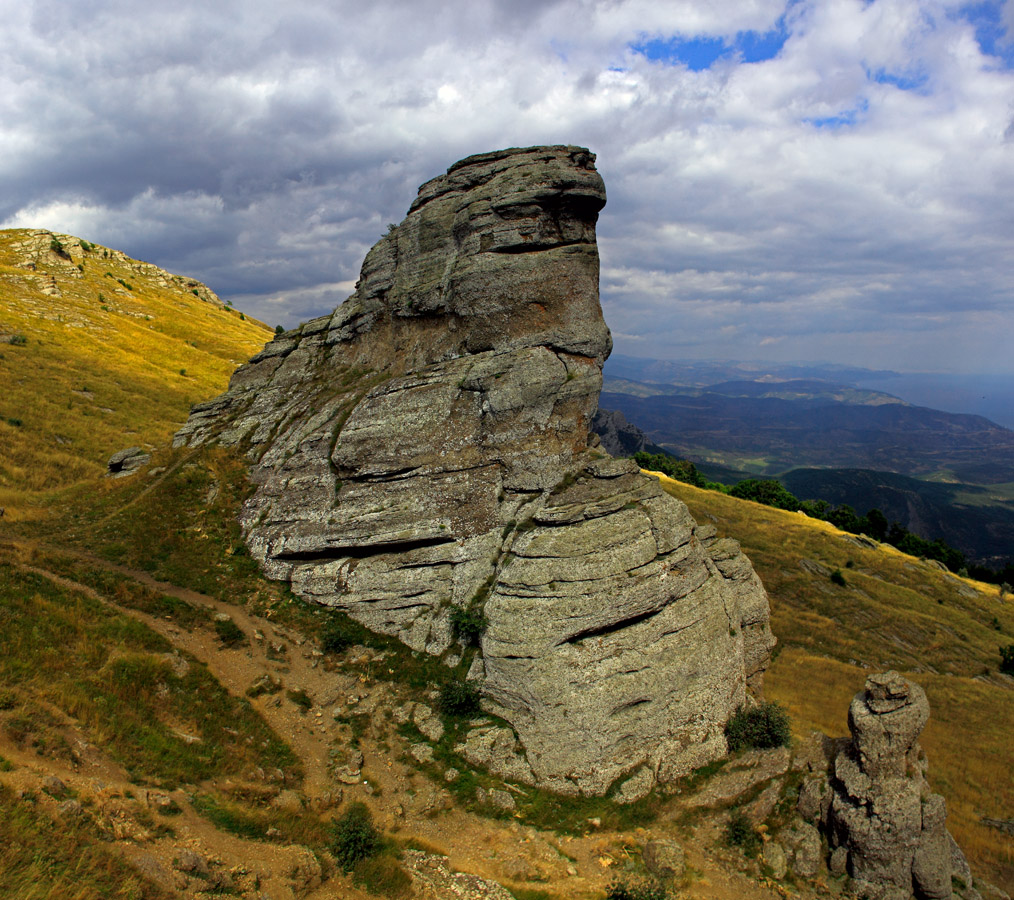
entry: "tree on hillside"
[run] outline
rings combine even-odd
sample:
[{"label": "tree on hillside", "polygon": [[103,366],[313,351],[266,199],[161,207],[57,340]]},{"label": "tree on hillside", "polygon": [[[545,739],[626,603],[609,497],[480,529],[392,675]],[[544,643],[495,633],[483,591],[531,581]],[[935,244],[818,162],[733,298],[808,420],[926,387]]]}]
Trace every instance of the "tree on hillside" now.
[{"label": "tree on hillside", "polygon": [[884,541],[888,532],[889,524],[885,514],[877,508],[873,508],[868,511],[865,517],[866,528],[865,533],[871,537],[878,541]]},{"label": "tree on hillside", "polygon": [[753,501],[777,508],[790,511],[799,511],[801,502],[779,482],[774,480],[747,479],[732,487],[728,493],[732,496]]}]

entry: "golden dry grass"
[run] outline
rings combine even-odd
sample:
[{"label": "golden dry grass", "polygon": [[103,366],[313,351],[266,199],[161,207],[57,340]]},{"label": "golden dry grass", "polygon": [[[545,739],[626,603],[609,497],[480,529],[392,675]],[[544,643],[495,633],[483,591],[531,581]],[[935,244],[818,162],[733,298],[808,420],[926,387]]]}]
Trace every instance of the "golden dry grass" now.
[{"label": "golden dry grass", "polygon": [[[10,520],[32,515],[32,507],[52,491],[100,475],[111,452],[132,445],[163,445],[185,419],[191,404],[223,391],[234,368],[260,349],[273,332],[264,324],[224,306],[207,287],[129,258],[120,253],[64,235],[19,229],[0,231],[0,502]],[[50,249],[54,236],[64,251]]]},{"label": "golden dry grass", "polygon": [[[699,522],[714,521],[721,535],[738,539],[765,584],[771,600],[772,629],[780,642],[765,681],[767,697],[788,708],[797,737],[816,729],[832,735],[847,734],[847,708],[869,672],[895,668],[924,687],[931,703],[931,719],[921,740],[930,762],[929,780],[948,799],[948,826],[966,853],[974,870],[1009,890],[1014,881],[1014,847],[1009,837],[981,823],[981,817],[1009,818],[1014,810],[1014,781],[1011,777],[1011,738],[1014,733],[1014,679],[998,674],[999,646],[1014,643],[1014,603],[1001,601],[997,587],[960,578],[882,544],[875,549],[859,548],[831,524],[661,478],[664,489],[686,502]],[[804,559],[843,573],[845,588],[800,565]]]}]

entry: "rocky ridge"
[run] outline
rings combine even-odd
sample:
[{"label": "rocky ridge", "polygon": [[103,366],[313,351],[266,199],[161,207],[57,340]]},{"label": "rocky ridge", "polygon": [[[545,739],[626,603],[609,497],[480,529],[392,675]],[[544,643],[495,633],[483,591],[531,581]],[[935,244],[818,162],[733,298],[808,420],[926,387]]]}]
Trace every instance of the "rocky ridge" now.
[{"label": "rocky ridge", "polygon": [[[83,265],[90,253],[109,261],[115,262],[134,275],[148,278],[158,287],[189,292],[201,300],[222,307],[226,305],[210,288],[195,279],[171,273],[150,263],[133,259],[120,251],[88,242],[72,235],[44,230],[23,229],[10,232],[19,236],[6,244],[6,253],[12,264],[12,271],[5,274],[9,279],[13,277],[13,270],[24,270],[24,274],[18,273],[21,280],[46,295],[59,297],[63,293],[59,282],[63,279],[82,279]],[[111,295],[117,294],[128,295],[130,288],[113,280],[107,289]]]},{"label": "rocky ridge", "polygon": [[[467,158],[422,186],[405,220],[381,239],[366,257],[355,293],[333,313],[278,336],[232,377],[228,393],[196,407],[174,443],[192,446],[214,441],[245,448],[256,488],[240,517],[249,548],[267,572],[309,600],[342,610],[371,629],[396,636],[414,649],[441,656],[480,687],[485,708],[512,726],[469,736],[474,759],[514,780],[568,793],[600,794],[626,775],[618,795],[629,800],[726,752],[723,723],[760,683],[772,645],[766,593],[737,544],[698,527],[685,508],[629,462],[608,458],[589,431],[611,342],[599,305],[595,224],[606,195],[592,155],[584,148],[559,146],[500,151]],[[451,615],[458,608],[484,624],[476,653],[457,637]]]}]

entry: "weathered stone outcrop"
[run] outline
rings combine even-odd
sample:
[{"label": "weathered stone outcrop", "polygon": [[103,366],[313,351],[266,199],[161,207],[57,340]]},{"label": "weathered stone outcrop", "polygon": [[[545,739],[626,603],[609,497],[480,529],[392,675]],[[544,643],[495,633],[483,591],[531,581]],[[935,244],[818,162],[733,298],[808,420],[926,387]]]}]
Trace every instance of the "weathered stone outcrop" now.
[{"label": "weathered stone outcrop", "polygon": [[644,432],[627,420],[623,413],[617,410],[606,410],[599,407],[592,421],[591,429],[599,438],[603,449],[614,456],[631,456],[636,453],[646,451],[649,445],[648,439]]},{"label": "weathered stone outcrop", "polygon": [[123,477],[133,474],[150,462],[151,455],[142,448],[138,447],[131,447],[116,452],[109,459],[107,463],[107,477]]},{"label": "weathered stone outcrop", "polygon": [[929,706],[923,689],[894,672],[870,676],[863,691],[855,696],[849,710],[849,726],[852,737],[835,755],[830,780],[831,798],[826,821],[832,852],[832,869],[843,865],[854,880],[856,892],[877,900],[908,900],[912,896],[934,900],[952,897],[952,874],[956,874],[952,852],[963,862],[963,856],[946,829],[945,798],[931,792],[925,777],[927,762],[917,740],[929,717]]},{"label": "weathered stone outcrop", "polygon": [[407,217],[369,251],[355,293],[333,313],[279,336],[233,376],[228,393],[195,408],[175,444],[232,443],[246,448],[256,489],[240,518],[250,548],[270,576],[288,580],[301,597],[343,610],[372,629],[396,636],[416,650],[452,658],[462,655],[451,628],[452,608],[482,607],[486,620],[479,655],[459,663],[481,687],[486,708],[509,722],[518,738],[489,727],[466,742],[470,754],[502,761],[506,776],[567,792],[599,793],[630,773],[639,786],[680,775],[726,752],[722,726],[751,686],[758,688],[771,645],[766,594],[736,543],[699,530],[686,509],[629,462],[608,458],[589,431],[611,342],[599,305],[595,223],[606,196],[591,153],[575,146],[493,152],[463,160],[421,187]]}]

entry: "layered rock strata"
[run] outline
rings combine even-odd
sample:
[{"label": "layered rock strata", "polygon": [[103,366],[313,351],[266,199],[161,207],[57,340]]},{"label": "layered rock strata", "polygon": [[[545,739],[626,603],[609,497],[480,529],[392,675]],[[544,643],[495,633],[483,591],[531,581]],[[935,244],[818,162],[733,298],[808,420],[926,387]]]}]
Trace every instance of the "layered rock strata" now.
[{"label": "layered rock strata", "polygon": [[[333,313],[279,336],[234,374],[227,394],[194,408],[175,445],[236,444],[247,449],[255,490],[240,517],[250,550],[271,577],[288,580],[299,596],[344,611],[365,625],[461,666],[481,688],[485,707],[508,721],[516,733],[486,743],[513,745],[500,755],[510,777],[565,792],[602,793],[619,777],[632,773],[639,786],[682,774],[726,752],[722,725],[760,680],[772,645],[766,594],[738,546],[698,530],[686,508],[628,462],[608,458],[589,431],[611,342],[599,305],[595,224],[606,195],[592,155],[584,148],[562,146],[500,151],[467,158],[421,187],[406,219],[367,254],[355,293]],[[483,613],[486,623],[475,659],[456,643],[450,619],[455,607]]]}]

